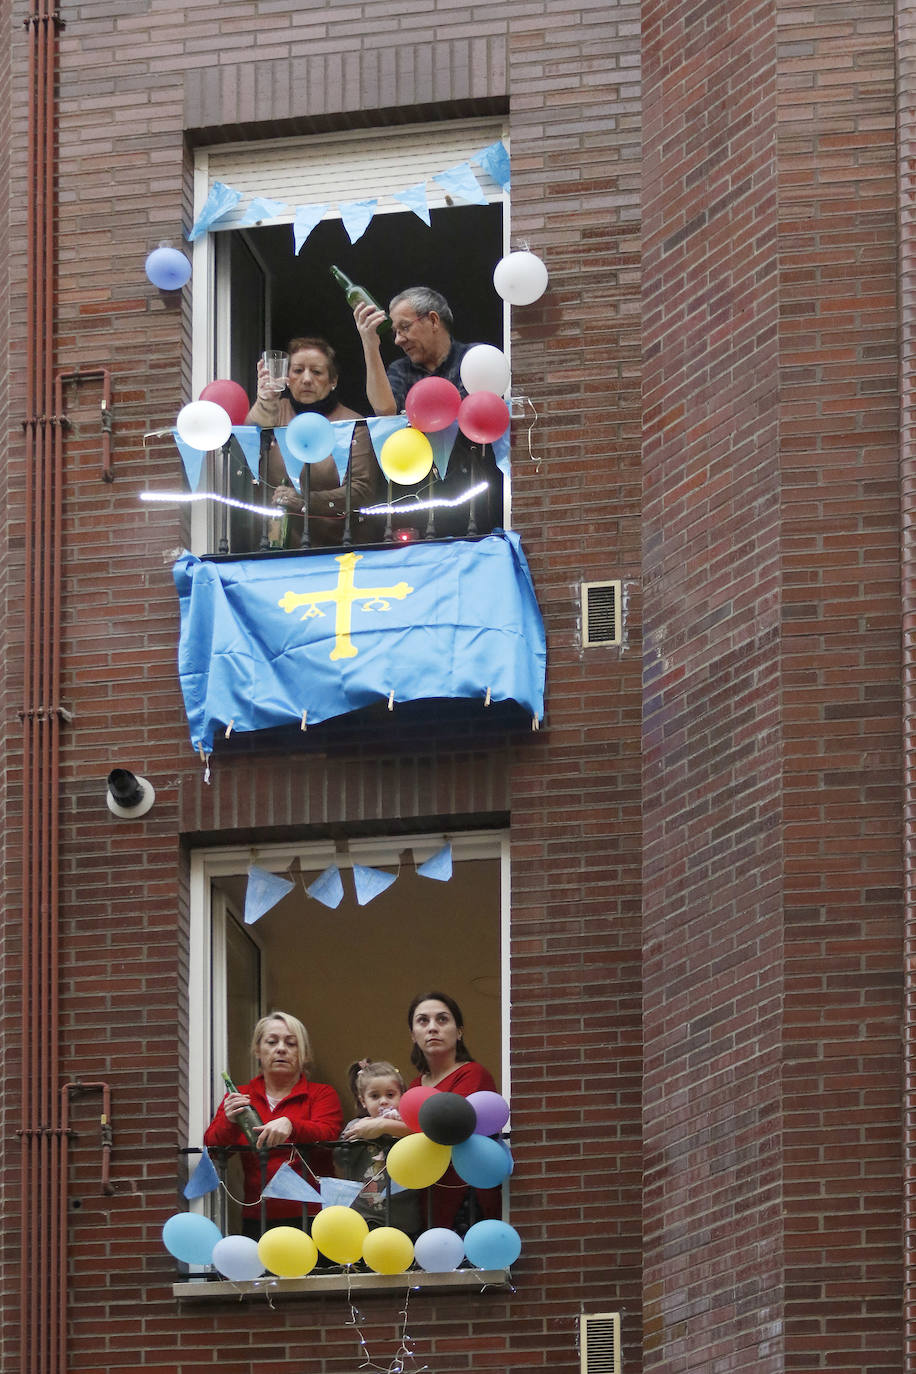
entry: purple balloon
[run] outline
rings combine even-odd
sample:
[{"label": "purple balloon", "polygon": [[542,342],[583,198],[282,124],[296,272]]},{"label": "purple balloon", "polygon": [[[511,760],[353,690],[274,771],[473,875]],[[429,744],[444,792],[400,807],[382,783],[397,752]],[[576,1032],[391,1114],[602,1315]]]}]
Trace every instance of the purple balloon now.
[{"label": "purple balloon", "polygon": [[505,1099],[497,1093],[489,1090],[482,1090],[470,1094],[467,1099],[474,1108],[477,1119],[476,1133],[483,1135],[494,1135],[501,1131],[509,1118],[510,1108]]}]

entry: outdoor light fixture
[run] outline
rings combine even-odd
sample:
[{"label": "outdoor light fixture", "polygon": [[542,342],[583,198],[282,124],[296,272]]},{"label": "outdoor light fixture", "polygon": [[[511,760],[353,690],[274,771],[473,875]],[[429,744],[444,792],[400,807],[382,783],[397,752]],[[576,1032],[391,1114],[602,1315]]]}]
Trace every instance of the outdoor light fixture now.
[{"label": "outdoor light fixture", "polygon": [[147,780],[123,768],[115,768],[109,774],[107,780],[107,806],[114,816],[126,819],[138,819],[149,811],[155,800],[155,790]]}]

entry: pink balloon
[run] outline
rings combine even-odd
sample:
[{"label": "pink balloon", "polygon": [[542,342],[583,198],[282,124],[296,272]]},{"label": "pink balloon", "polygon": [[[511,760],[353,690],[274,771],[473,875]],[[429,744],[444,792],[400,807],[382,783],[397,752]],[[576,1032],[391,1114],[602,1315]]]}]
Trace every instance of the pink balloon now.
[{"label": "pink balloon", "polygon": [[402,1096],[398,1104],[398,1110],[403,1120],[412,1132],[419,1133],[421,1129],[418,1116],[419,1109],[428,1098],[436,1094],[437,1089],[428,1087],[419,1086],[408,1089]]},{"label": "pink balloon", "polygon": [[472,441],[482,443],[492,443],[504,433],[509,424],[510,417],[508,407],[502,398],[491,392],[479,391],[469,395],[462,400],[457,417],[460,430]]},{"label": "pink balloon", "polygon": [[206,385],[201,392],[199,399],[212,401],[222,407],[229,415],[233,425],[244,424],[250,408],[250,403],[246,392],[239,384],[231,380],[217,379]]},{"label": "pink balloon", "polygon": [[405,399],[405,408],[412,427],[427,433],[436,432],[447,428],[458,416],[461,398],[458,388],[445,378],[431,376],[415,383],[408,392]]}]

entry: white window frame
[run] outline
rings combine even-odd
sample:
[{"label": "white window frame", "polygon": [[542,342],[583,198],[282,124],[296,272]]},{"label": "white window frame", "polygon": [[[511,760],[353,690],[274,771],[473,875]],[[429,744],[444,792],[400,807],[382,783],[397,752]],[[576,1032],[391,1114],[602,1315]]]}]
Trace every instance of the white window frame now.
[{"label": "white window frame", "polygon": [[[216,1086],[210,1079],[215,1047],[225,1060],[226,1030],[223,1011],[226,997],[225,958],[220,959],[222,922],[226,919],[223,897],[219,896],[216,922],[211,901],[213,879],[243,873],[252,862],[269,871],[283,873],[297,856],[307,870],[321,869],[332,863],[344,870],[355,863],[373,867],[396,862],[398,853],[411,847],[417,866],[436,853],[447,839],[451,846],[453,862],[488,859],[500,860],[500,914],[501,1080],[503,1093],[510,1101],[510,871],[509,836],[507,831],[478,831],[444,835],[440,832],[349,840],[346,854],[339,853],[331,842],[265,845],[238,845],[192,851],[190,866],[190,903],[188,1015],[188,1148],[198,1147],[210,1120]],[[404,1010],[393,1008],[395,1016]]]}]

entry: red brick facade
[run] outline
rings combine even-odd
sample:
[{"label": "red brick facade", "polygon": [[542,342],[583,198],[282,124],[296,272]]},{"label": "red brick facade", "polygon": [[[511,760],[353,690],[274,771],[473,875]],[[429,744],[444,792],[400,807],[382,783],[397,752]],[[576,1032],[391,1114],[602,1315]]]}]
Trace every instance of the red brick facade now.
[{"label": "red brick facade", "polygon": [[[343,1297],[258,1304],[179,1304],[160,1227],[178,1206],[176,1152],[186,1135],[188,851],[203,845],[505,825],[511,844],[512,1219],[524,1241],[511,1292],[410,1296],[417,1370],[577,1370],[579,1313],[622,1312],[625,1370],[886,1373],[904,1368],[902,927],[904,914],[894,5],[888,0],[807,6],[655,0],[636,6],[507,3],[490,9],[444,0],[431,10],[384,0],[297,10],[250,0],[224,6],[91,2],[60,11],[54,371],[110,369],[114,396],[113,483],[101,480],[97,383],[66,387],[60,701],[73,720],[60,726],[59,1082],[104,1081],[112,1088],[112,1175],[137,1191],[100,1195],[97,1100],[77,1098],[69,1152],[67,1364],[41,1363],[19,1321],[43,1258],[20,1270],[20,1180],[16,1088],[28,1033],[49,1035],[23,1001],[23,834],[31,815],[21,717],[27,693],[25,489],[30,450],[25,403],[29,36],[25,13],[6,14],[0,74],[0,179],[8,189],[9,236],[0,256],[7,364],[0,374],[4,731],[2,972],[6,1150],[2,1163],[2,1370],[343,1374],[364,1359]],[[145,280],[145,254],[190,226],[193,148],[208,143],[495,114],[506,114],[512,152],[511,237],[548,263],[548,293],[512,318],[513,392],[529,398],[538,422],[513,426],[512,511],[532,572],[548,637],[548,715],[539,733],[446,712],[308,732],[293,750],[269,737],[219,745],[209,785],[189,744],[175,667],[178,615],[169,557],[187,538],[174,509],[140,507],[139,490],[176,484],[175,451],[142,442],[191,398],[190,307]],[[619,577],[627,604],[622,648],[582,648],[579,584]],[[118,763],[153,781],[157,806],[137,824],[115,824],[104,803],[104,777]],[[386,1368],[397,1347],[403,1293],[359,1300],[369,1351]]]}]

